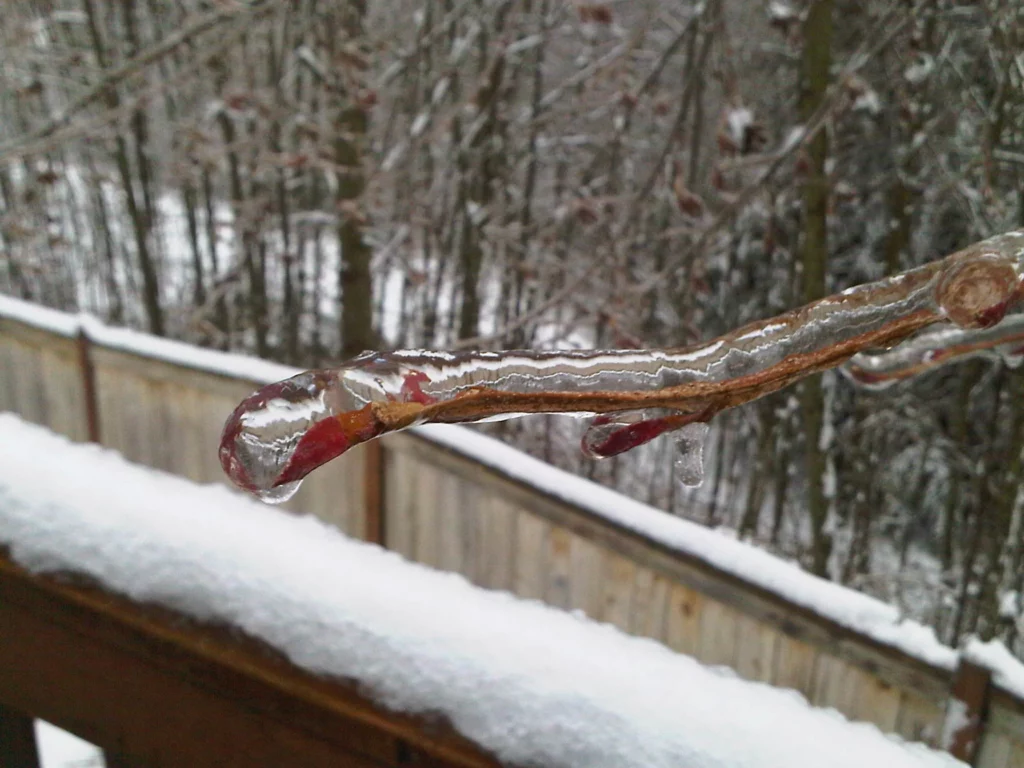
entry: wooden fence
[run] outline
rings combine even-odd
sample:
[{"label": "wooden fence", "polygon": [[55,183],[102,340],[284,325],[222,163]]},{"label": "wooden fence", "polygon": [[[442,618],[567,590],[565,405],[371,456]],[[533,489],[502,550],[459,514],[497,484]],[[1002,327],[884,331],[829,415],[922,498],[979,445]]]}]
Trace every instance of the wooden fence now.
[{"label": "wooden fence", "polygon": [[[846,626],[653,537],[619,524],[584,504],[574,504],[454,448],[411,431],[362,446],[312,475],[290,505],[293,510],[315,514],[354,536],[377,542],[416,561],[463,574],[477,584],[582,612],[635,634],[648,636],[704,662],[730,666],[743,677],[801,691],[814,705],[833,707],[853,719],[875,723],[882,730],[943,747],[980,768],[1024,767],[1024,701],[993,683],[989,671],[963,660],[954,671],[928,662]],[[215,454],[222,423],[238,401],[261,383],[224,370],[198,369],[186,355],[153,354],[146,345],[109,344],[102,333],[92,340],[46,330],[34,322],[0,316],[0,406],[77,439],[92,438],[134,460],[203,482],[224,480]],[[967,726],[944,736],[946,721]]]}]

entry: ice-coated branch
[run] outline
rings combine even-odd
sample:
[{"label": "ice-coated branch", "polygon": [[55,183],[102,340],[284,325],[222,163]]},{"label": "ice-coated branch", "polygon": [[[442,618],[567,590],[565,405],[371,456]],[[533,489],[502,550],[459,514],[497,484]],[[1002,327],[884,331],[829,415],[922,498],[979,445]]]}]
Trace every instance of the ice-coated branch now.
[{"label": "ice-coated branch", "polygon": [[306,474],[357,444],[418,424],[479,422],[533,413],[597,414],[584,437],[583,448],[594,457],[612,456],[678,429],[684,451],[694,451],[695,431],[719,412],[762,397],[807,376],[841,364],[863,349],[893,346],[925,326],[947,320],[963,330],[995,327],[1024,293],[1024,230],[990,238],[938,261],[881,281],[857,286],[776,317],[751,323],[701,345],[677,349],[586,351],[429,352],[425,351],[367,352],[337,369],[309,371],[265,387],[244,400],[227,420],[220,448],[221,465],[236,484],[269,500],[288,498]]},{"label": "ice-coated branch", "polygon": [[978,357],[998,360],[1015,369],[1024,359],[1024,315],[1018,314],[1006,318],[996,326],[981,329],[947,328],[925,333],[906,341],[894,349],[879,353],[857,353],[842,367],[842,371],[857,384],[868,389],[884,389],[895,383],[924,373],[948,364]]}]

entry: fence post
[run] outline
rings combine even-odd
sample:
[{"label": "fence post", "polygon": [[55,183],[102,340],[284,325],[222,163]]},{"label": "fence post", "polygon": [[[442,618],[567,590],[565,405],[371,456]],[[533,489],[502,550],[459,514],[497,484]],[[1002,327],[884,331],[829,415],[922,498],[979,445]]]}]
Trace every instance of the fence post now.
[{"label": "fence post", "polygon": [[991,688],[991,670],[961,656],[954,674],[946,710],[941,743],[953,756],[971,765],[975,765],[986,730]]},{"label": "fence post", "polygon": [[0,704],[0,765],[4,768],[40,768],[40,764],[33,719],[28,716]]},{"label": "fence post", "polygon": [[386,538],[384,504],[384,476],[385,472],[384,449],[379,439],[363,443],[364,469],[364,537],[366,541],[386,547]]},{"label": "fence post", "polygon": [[78,359],[83,391],[83,397],[86,414],[86,428],[87,439],[91,442],[99,444],[101,440],[98,404],[95,381],[95,374],[91,354],[91,341],[84,328],[80,327],[77,335]]}]

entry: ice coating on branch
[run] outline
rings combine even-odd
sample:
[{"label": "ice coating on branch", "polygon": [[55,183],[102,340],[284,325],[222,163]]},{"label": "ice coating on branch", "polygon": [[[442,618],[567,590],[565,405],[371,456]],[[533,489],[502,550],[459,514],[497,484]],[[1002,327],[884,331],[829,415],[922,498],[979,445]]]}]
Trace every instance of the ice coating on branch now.
[{"label": "ice coating on branch", "polygon": [[581,447],[585,454],[596,459],[610,457],[627,451],[651,440],[667,432],[681,430],[712,415],[705,410],[692,413],[680,413],[667,409],[652,408],[634,411],[625,411],[600,415],[594,418],[582,438]]},{"label": "ice coating on branch", "polygon": [[888,351],[874,354],[858,353],[841,370],[860,387],[873,390],[881,390],[901,381],[951,363],[977,358],[997,360],[1012,368],[1018,368],[1024,359],[1024,315],[1017,314],[1007,317],[997,325],[987,329],[972,329],[950,328],[923,333]]},{"label": "ice coating on branch", "polygon": [[[701,345],[677,349],[586,351],[427,352],[423,351],[367,352],[336,369],[307,372],[257,391],[238,406],[225,425],[220,451],[222,466],[236,484],[273,502],[291,494],[306,474],[357,444],[416,424],[477,422],[533,413],[598,414],[583,440],[584,450],[594,457],[612,456],[665,434],[711,419],[716,413],[773,392],[805,376],[839,364],[864,348],[892,346],[929,324],[949,320],[961,328],[982,329],[995,325],[1020,298],[1024,255],[1024,232],[1013,232],[986,240],[941,260],[891,278],[853,288],[776,317],[754,322]],[[698,429],[690,428],[683,438],[686,446]]]}]

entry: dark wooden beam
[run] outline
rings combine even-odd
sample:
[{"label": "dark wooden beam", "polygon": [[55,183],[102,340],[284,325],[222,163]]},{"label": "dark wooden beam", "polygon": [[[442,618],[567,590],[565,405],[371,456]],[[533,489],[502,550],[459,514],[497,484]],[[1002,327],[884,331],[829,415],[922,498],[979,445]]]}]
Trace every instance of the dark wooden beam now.
[{"label": "dark wooden beam", "polygon": [[130,766],[211,768],[299,765],[309,768],[329,767],[434,766],[438,768],[495,768],[499,764],[479,747],[456,734],[445,722],[398,715],[373,704],[351,684],[319,678],[293,666],[274,650],[229,628],[200,625],[170,611],[141,606],[85,584],[33,576],[0,554],[0,703],[29,716],[43,718],[95,744]]},{"label": "dark wooden beam", "polygon": [[988,716],[990,695],[992,688],[992,674],[990,670],[962,657],[954,675],[946,712],[945,739],[948,743],[948,750],[955,757],[971,765],[975,765],[978,758]]},{"label": "dark wooden beam", "polygon": [[384,447],[378,439],[359,446],[364,458],[364,540],[386,547],[385,515],[384,511],[385,463],[383,455]]},{"label": "dark wooden beam", "polygon": [[99,444],[101,440],[98,398],[95,380],[95,373],[91,353],[91,341],[84,329],[79,331],[77,339],[78,359],[82,382],[82,389],[86,419],[86,434],[89,441]]},{"label": "dark wooden beam", "polygon": [[33,718],[20,712],[0,704],[0,768],[40,768]]}]

